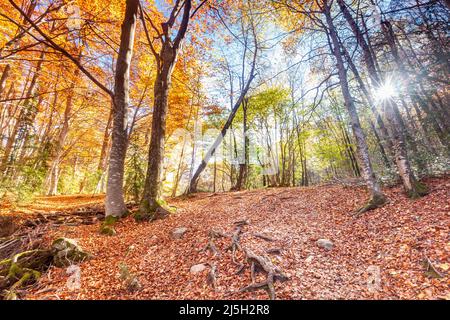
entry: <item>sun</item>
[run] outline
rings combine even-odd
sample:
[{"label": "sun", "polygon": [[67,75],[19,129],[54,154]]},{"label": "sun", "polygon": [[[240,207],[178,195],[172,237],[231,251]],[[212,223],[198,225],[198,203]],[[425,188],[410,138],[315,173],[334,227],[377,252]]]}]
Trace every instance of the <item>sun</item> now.
[{"label": "sun", "polygon": [[387,100],[391,98],[396,95],[396,90],[394,86],[390,81],[386,81],[385,83],[378,87],[375,91],[374,95],[377,101],[382,101]]}]

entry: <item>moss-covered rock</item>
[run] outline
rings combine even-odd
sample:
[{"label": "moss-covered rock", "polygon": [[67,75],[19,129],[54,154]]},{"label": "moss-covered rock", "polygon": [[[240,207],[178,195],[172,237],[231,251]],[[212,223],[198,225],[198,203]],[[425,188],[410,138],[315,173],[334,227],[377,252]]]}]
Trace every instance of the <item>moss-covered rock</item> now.
[{"label": "moss-covered rock", "polygon": [[70,265],[78,263],[91,258],[91,255],[88,253],[83,251],[78,245],[75,240],[66,238],[57,238],[52,244],[52,248],[54,251],[53,260],[53,264],[58,267],[66,267]]}]

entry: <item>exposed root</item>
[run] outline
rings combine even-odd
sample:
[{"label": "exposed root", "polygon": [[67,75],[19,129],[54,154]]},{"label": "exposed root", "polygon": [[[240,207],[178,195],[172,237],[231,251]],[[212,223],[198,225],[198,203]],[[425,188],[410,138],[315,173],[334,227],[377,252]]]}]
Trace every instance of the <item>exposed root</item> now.
[{"label": "exposed root", "polygon": [[407,190],[407,194],[409,198],[414,199],[416,199],[424,196],[428,194],[429,194],[429,190],[427,186],[424,184],[418,181],[414,181],[413,184],[412,188],[411,190]]},{"label": "exposed root", "polygon": [[[238,250],[242,250],[240,243],[240,238],[242,231],[242,225],[234,223],[237,225],[237,226],[231,238],[231,245],[229,246],[227,250],[231,250],[232,252],[232,259],[233,263],[242,268],[242,263],[238,262],[236,258],[236,254]],[[239,269],[238,273],[241,271]]]},{"label": "exposed root", "polygon": [[142,210],[142,209],[138,211],[133,215],[136,221],[139,222],[149,222],[154,221],[160,219],[164,219],[169,216],[171,212],[160,204],[156,204],[155,206],[150,207],[146,210]]},{"label": "exposed root", "polygon": [[36,214],[33,218],[29,219],[24,222],[24,227],[34,228],[45,224],[58,226],[63,225],[77,226],[82,225],[90,225],[94,224],[98,221],[104,219],[104,211],[100,208],[82,208],[76,211],[70,212],[64,212],[48,213],[44,214],[40,213]]},{"label": "exposed root", "polygon": [[371,196],[371,198],[366,205],[359,209],[355,214],[355,216],[359,216],[359,215],[371,210],[373,210],[381,207],[388,202],[388,199],[381,193],[377,193]]},{"label": "exposed root", "polygon": [[250,224],[248,220],[240,220],[235,222],[234,221],[234,225],[238,227],[242,227]]},{"label": "exposed root", "polygon": [[217,268],[215,264],[209,264],[210,268],[210,270],[208,274],[207,280],[207,284],[211,286],[214,290],[217,290],[217,285],[216,272]]},{"label": "exposed root", "polygon": [[266,250],[266,253],[270,254],[279,255],[281,254],[282,248],[270,248]]},{"label": "exposed root", "polygon": [[266,235],[259,233],[254,233],[253,235],[258,238],[260,238],[264,240],[269,242],[273,242],[277,240]]},{"label": "exposed root", "polygon": [[[250,223],[246,220],[242,220],[234,223],[235,229],[232,235],[228,236],[220,232],[212,230],[210,233],[209,242],[203,251],[210,250],[216,256],[219,252],[214,242],[215,239],[222,237],[228,237],[231,239],[231,243],[227,250],[231,250],[231,254],[232,262],[239,267],[236,274],[240,274],[244,272],[246,267],[250,267],[251,279],[251,284],[240,289],[239,292],[243,292],[254,291],[262,289],[266,290],[271,300],[276,298],[274,282],[278,281],[283,282],[289,279],[280,269],[272,264],[267,258],[258,255],[248,248],[243,248],[240,242],[244,227]],[[216,274],[217,270],[215,264],[209,264],[211,268],[206,282],[216,290]],[[257,273],[262,273],[260,272],[267,274],[265,281],[257,283]],[[274,241],[274,239],[264,235],[257,233],[254,236],[261,238],[267,241]],[[240,250],[244,256],[244,264],[237,259],[237,254]],[[268,251],[279,253],[281,249],[276,248]]]},{"label": "exposed root", "polygon": [[[9,258],[0,260],[0,293],[4,299],[18,299],[17,291],[26,285],[36,282],[40,277],[41,273],[47,270],[51,264],[60,267],[67,266],[66,261],[70,264],[80,262],[88,258],[89,254],[82,251],[69,239],[59,238],[53,242],[52,247],[48,249],[37,248],[16,253]],[[64,264],[60,262],[64,260]]]},{"label": "exposed root", "polygon": [[114,226],[119,219],[120,218],[115,216],[109,215],[111,216],[107,216],[102,224],[101,223],[100,229],[100,233],[104,235],[112,236],[116,234],[116,232],[114,228]]},{"label": "exposed root", "polygon": [[[53,258],[51,250],[43,250],[35,249],[37,250],[24,251],[13,256],[12,258],[3,260],[0,263],[0,276],[2,280],[0,282],[0,290],[5,290],[4,297],[6,299],[16,299],[17,297],[16,291],[25,285],[38,280],[40,276],[40,272],[46,269],[51,263]],[[8,291],[4,289],[10,288]]]},{"label": "exposed root", "polygon": [[220,255],[220,253],[214,241],[216,239],[224,237],[226,237],[228,236],[218,231],[212,230],[209,233],[209,239],[208,243],[204,249],[201,251],[205,251],[210,250],[214,256],[219,255]]},{"label": "exposed root", "polygon": [[[265,289],[268,293],[270,299],[274,300],[276,297],[274,285],[274,282],[278,281],[283,282],[289,280],[289,278],[268,260],[263,257],[256,254],[249,249],[245,249],[244,252],[246,256],[247,260],[251,265],[251,270],[252,284],[241,289],[240,288],[240,292],[260,290],[261,289]],[[263,272],[267,273],[266,280],[262,282],[256,283],[256,272]]]},{"label": "exposed root", "polygon": [[443,278],[443,275],[437,270],[428,257],[425,257],[423,263],[425,270],[424,272],[426,276],[430,277],[431,278]]}]

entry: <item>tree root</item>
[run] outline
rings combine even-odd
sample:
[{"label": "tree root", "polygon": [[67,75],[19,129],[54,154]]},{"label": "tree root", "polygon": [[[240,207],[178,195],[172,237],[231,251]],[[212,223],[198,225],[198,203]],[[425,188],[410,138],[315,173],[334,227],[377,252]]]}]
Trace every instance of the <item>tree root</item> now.
[{"label": "tree root", "polygon": [[236,258],[236,254],[238,250],[242,250],[240,243],[240,238],[242,231],[242,225],[234,223],[237,225],[235,230],[231,238],[231,245],[226,249],[232,251],[232,259],[233,263],[237,265],[240,268],[237,273],[239,273],[242,271],[243,265],[242,263],[238,262]]},{"label": "tree root", "polygon": [[371,198],[366,205],[359,209],[357,211],[354,215],[354,216],[358,216],[368,211],[376,209],[381,207],[388,202],[388,199],[381,193],[377,193],[371,196]]},{"label": "tree root", "polygon": [[426,195],[429,194],[429,190],[427,186],[424,184],[418,181],[414,181],[413,184],[412,189],[408,191],[407,192],[407,196],[412,199],[417,199]]},{"label": "tree root", "polygon": [[273,242],[277,240],[266,235],[259,233],[255,233],[252,235],[258,238],[262,239],[269,242]]},{"label": "tree root", "polygon": [[119,220],[119,217],[117,217],[110,215],[111,216],[107,216],[104,221],[101,225],[100,228],[100,234],[111,236],[112,236],[116,234],[116,232],[114,228],[115,223]]},{"label": "tree root", "polygon": [[85,208],[85,211],[62,212],[50,213],[45,214],[39,213],[35,215],[32,219],[29,219],[24,222],[24,227],[35,228],[41,225],[47,224],[56,225],[56,226],[61,225],[79,226],[80,225],[90,225],[94,224],[99,220],[103,220],[104,216],[104,212],[99,208]]},{"label": "tree root", "polygon": [[210,268],[210,270],[208,274],[207,280],[207,284],[211,286],[214,290],[217,290],[217,283],[216,274],[217,268],[215,264],[209,264]]},{"label": "tree root", "polygon": [[[52,265],[60,267],[75,263],[80,262],[90,257],[88,253],[81,251],[71,239],[59,238],[53,242],[52,247],[48,249],[43,249],[37,248],[16,253],[10,258],[0,260],[0,296],[6,299],[17,299],[17,291],[22,287],[37,281],[40,277],[41,273],[48,269]],[[60,262],[64,259],[68,264]]]},{"label": "tree root", "polygon": [[[51,264],[53,257],[52,250],[43,250],[38,249],[21,252],[15,255],[11,258],[0,261],[0,276],[2,280],[0,282],[0,291],[4,290],[6,291],[5,299],[16,299],[17,297],[16,291],[23,286],[30,283],[38,280],[40,276],[40,271],[44,271]],[[9,288],[9,290],[5,290],[5,289]]]},{"label": "tree root", "polygon": [[209,233],[209,239],[208,243],[202,251],[206,251],[210,250],[212,252],[213,256],[220,255],[220,253],[215,244],[214,240],[219,238],[226,237],[228,236],[218,231],[212,230]]},{"label": "tree root", "polygon": [[135,212],[133,216],[136,222],[151,222],[160,219],[164,219],[169,216],[171,212],[170,210],[165,208],[161,205],[158,203],[155,205],[150,207],[145,210],[141,209],[139,211]]},{"label": "tree root", "polygon": [[[251,265],[251,270],[252,284],[241,289],[240,288],[240,292],[251,291],[255,291],[261,289],[265,289],[268,293],[270,299],[273,300],[276,298],[275,290],[274,286],[274,282],[278,281],[283,282],[290,280],[279,268],[275,266],[269,261],[263,257],[256,254],[252,251],[248,249],[245,249],[244,252],[246,256],[247,260]],[[267,273],[266,280],[262,282],[256,283],[256,272],[263,272]]]},{"label": "tree root", "polygon": [[[215,256],[220,253],[213,240],[222,237],[227,237],[231,239],[231,243],[226,250],[231,251],[232,262],[239,267],[236,274],[242,274],[247,266],[249,266],[251,273],[251,284],[240,289],[239,292],[249,292],[263,289],[267,291],[270,299],[276,299],[275,284],[276,281],[283,282],[289,280],[288,276],[283,273],[279,268],[275,266],[266,258],[257,254],[248,248],[243,248],[240,242],[241,237],[243,233],[243,227],[249,224],[245,219],[234,223],[235,229],[231,236],[212,230],[209,234],[210,235],[208,244],[202,251],[211,250]],[[215,264],[210,264],[209,262],[210,270],[206,282],[216,290],[216,274],[217,270]],[[266,274],[266,279],[261,282],[256,282],[256,275],[261,272]],[[241,263],[237,258],[238,251],[241,251],[244,255],[244,263]],[[262,235],[261,238],[267,241],[273,241],[273,239]],[[256,236],[261,234],[252,234]]]}]

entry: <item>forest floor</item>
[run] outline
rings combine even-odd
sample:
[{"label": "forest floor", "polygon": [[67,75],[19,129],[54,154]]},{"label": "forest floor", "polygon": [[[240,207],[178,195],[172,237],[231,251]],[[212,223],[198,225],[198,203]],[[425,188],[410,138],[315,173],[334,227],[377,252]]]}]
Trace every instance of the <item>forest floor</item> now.
[{"label": "forest floor", "polygon": [[[277,299],[450,299],[450,177],[425,179],[432,192],[428,195],[415,201],[407,199],[400,186],[384,189],[390,200],[387,205],[357,217],[353,215],[355,209],[363,205],[367,195],[363,187],[332,185],[298,188],[277,188],[216,194],[198,194],[192,197],[171,199],[168,203],[178,209],[165,220],[137,224],[131,216],[122,220],[116,225],[117,236],[99,235],[99,224],[73,226],[63,225],[49,229],[44,238],[49,242],[59,236],[76,239],[79,245],[95,257],[80,264],[81,285],[77,289],[66,285],[70,276],[65,269],[52,267],[33,285],[22,294],[24,299],[267,299],[269,295],[263,290],[239,293],[239,289],[251,283],[250,267],[240,274],[236,274],[239,268],[232,260],[232,252],[227,250],[231,240],[226,237],[215,240],[219,255],[203,250],[208,243],[211,229],[232,235],[236,221],[247,220],[249,224],[244,226],[240,241],[242,247],[266,257],[290,278],[285,282],[277,282],[275,286]],[[102,196],[63,196],[38,199],[25,208],[8,211],[26,215],[30,212],[57,210],[75,210],[82,206],[101,205]],[[133,292],[127,289],[118,269],[122,262],[141,284],[141,289]],[[216,266],[216,290],[207,283],[210,267],[198,273],[191,273],[191,266],[201,264]],[[428,260],[443,277],[435,278],[427,276],[423,261]],[[316,241],[323,237],[335,243],[330,251],[317,246]],[[172,231],[180,226],[188,229],[181,239],[173,239]],[[236,258],[243,262],[243,254],[239,251]],[[381,277],[379,283],[375,276],[379,271]]]}]

